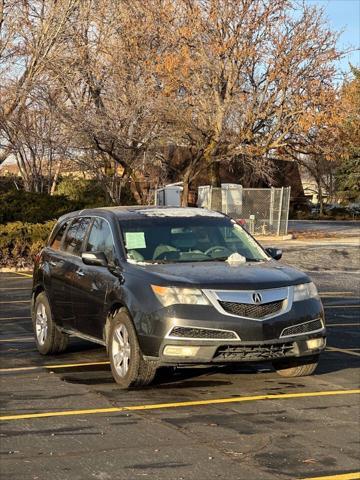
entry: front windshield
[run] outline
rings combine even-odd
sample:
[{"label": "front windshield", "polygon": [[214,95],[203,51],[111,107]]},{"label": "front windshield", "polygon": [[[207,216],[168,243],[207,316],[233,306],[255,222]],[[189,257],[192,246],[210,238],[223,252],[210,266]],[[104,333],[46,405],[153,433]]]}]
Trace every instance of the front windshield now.
[{"label": "front windshield", "polygon": [[248,261],[259,261],[268,260],[268,257],[262,249],[244,229],[231,220],[225,217],[215,218],[201,216],[195,217],[176,217],[148,218],[132,220],[125,220],[120,223],[128,260],[133,263],[164,263],[225,261],[234,253],[239,254]]}]

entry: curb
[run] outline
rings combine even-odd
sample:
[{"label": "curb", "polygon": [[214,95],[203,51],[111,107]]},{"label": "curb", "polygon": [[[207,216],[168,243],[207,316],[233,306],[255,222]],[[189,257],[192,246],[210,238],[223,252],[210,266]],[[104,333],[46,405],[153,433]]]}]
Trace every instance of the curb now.
[{"label": "curb", "polygon": [[293,235],[292,234],[288,234],[288,235],[277,236],[255,235],[254,236],[255,239],[261,242],[262,241],[282,241],[291,240],[293,239]]}]

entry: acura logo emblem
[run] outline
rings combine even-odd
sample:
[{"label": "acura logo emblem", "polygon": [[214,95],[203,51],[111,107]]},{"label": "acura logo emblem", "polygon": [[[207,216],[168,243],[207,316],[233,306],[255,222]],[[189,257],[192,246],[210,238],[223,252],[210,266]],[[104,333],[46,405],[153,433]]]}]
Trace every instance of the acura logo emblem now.
[{"label": "acura logo emblem", "polygon": [[252,298],[254,303],[257,304],[261,303],[262,301],[262,297],[260,293],[255,292],[255,293],[252,294]]}]

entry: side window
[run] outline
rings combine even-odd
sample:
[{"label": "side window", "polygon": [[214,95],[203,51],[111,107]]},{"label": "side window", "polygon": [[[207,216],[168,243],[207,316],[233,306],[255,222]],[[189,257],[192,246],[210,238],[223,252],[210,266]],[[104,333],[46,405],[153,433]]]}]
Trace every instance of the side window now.
[{"label": "side window", "polygon": [[86,251],[99,251],[104,252],[109,263],[113,263],[115,258],[114,251],[113,239],[111,231],[109,224],[105,220],[100,218],[96,218],[92,226],[86,247]]},{"label": "side window", "polygon": [[88,228],[90,223],[90,218],[86,217],[81,217],[74,220],[70,226],[67,232],[64,242],[63,246],[63,250],[74,255],[80,255],[82,244]]},{"label": "side window", "polygon": [[51,248],[55,250],[59,250],[61,245],[62,238],[67,227],[69,222],[67,221],[65,222],[64,222],[58,230],[50,246],[51,246]]}]

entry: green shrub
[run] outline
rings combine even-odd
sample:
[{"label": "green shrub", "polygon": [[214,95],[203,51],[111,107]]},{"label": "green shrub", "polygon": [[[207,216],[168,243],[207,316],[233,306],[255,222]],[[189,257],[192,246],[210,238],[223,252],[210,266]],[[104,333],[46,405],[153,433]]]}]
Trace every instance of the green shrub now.
[{"label": "green shrub", "polygon": [[[105,192],[98,180],[90,179],[77,178],[70,175],[62,178],[59,183],[56,190],[56,195],[62,195],[75,202],[81,203],[85,206],[90,208],[93,207],[107,206],[105,205],[113,206],[110,197]],[[120,203],[122,205],[133,205],[136,203],[132,193],[128,182],[125,182],[121,188]]]},{"label": "green shrub", "polygon": [[13,176],[14,175],[8,175],[2,176],[0,173],[0,192],[3,193],[19,189],[23,189],[23,182],[21,178]]},{"label": "green shrub", "polygon": [[41,223],[49,220],[56,219],[60,216],[68,212],[84,208],[83,204],[79,202],[74,202],[63,196],[51,196],[47,194],[35,193],[26,192],[22,190],[13,190],[0,196],[0,223],[20,221],[32,223]]},{"label": "green shrub", "polygon": [[56,222],[57,221],[49,221],[45,223],[31,223],[15,222],[4,225],[0,225],[0,266],[10,266],[23,267],[31,265],[34,257],[41,249],[45,244]]},{"label": "green shrub", "polygon": [[352,156],[348,159],[342,162],[342,163],[335,173],[335,178],[337,189],[338,196],[347,202],[360,202],[360,149],[359,147],[352,150]]},{"label": "green shrub", "polygon": [[65,196],[70,200],[90,207],[104,206],[106,203],[106,196],[98,181],[89,179],[75,178],[71,175],[61,179],[56,190],[56,195]]}]

